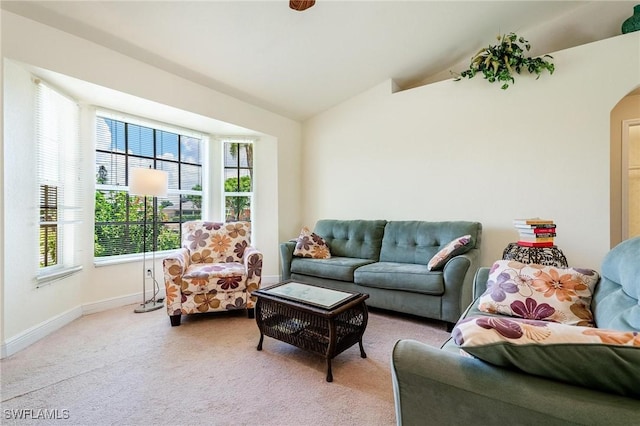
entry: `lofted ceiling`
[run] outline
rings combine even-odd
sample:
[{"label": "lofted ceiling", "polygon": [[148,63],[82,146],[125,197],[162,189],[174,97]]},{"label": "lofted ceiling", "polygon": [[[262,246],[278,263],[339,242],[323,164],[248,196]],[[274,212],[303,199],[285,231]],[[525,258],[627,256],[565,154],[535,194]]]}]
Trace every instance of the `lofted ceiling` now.
[{"label": "lofted ceiling", "polygon": [[2,0],[3,9],[82,37],[203,85],[295,120],[302,121],[388,79],[393,79],[402,90],[451,77],[449,70],[460,71],[479,48],[494,42],[496,34],[514,31],[528,39],[533,46],[531,55],[539,55],[619,35],[621,23],[632,14],[636,1],[349,1],[317,0],[315,6],[303,12],[291,10],[286,1],[12,1]]}]

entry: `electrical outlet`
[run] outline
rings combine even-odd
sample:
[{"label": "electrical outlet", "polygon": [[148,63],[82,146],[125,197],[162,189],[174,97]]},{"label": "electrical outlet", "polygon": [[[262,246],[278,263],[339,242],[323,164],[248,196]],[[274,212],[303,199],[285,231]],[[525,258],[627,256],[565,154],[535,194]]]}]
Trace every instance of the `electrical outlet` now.
[{"label": "electrical outlet", "polygon": [[152,275],[152,271],[149,267],[149,269],[147,269],[146,273],[147,277],[151,277]]}]

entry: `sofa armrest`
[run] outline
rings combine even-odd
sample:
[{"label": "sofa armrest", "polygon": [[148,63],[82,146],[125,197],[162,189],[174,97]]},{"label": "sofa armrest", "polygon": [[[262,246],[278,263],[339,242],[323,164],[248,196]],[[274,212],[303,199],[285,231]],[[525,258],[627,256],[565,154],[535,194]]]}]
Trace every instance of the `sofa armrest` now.
[{"label": "sofa armrest", "polygon": [[282,281],[291,279],[291,264],[293,257],[293,253],[297,242],[291,241],[280,243],[281,265],[281,277]]},{"label": "sofa armrest", "polygon": [[190,263],[190,255],[188,249],[183,247],[175,251],[163,259],[163,268],[166,296],[166,304],[168,315],[179,315],[181,312],[181,284],[183,276]]},{"label": "sofa armrest", "polygon": [[425,424],[425,418],[432,424],[444,425],[473,424],[565,425],[570,424],[640,424],[640,412],[637,400],[566,384],[494,366],[482,361],[435,348],[413,340],[399,340],[393,350],[391,361],[397,424],[405,426]]},{"label": "sofa armrest", "polygon": [[472,300],[472,289],[473,279],[479,259],[480,253],[480,249],[473,249],[465,253],[451,258],[445,265],[443,269],[444,291],[442,298],[442,311],[441,316],[443,320],[454,324],[459,318],[463,311],[468,307]]},{"label": "sofa armrest", "polygon": [[472,296],[473,300],[482,295],[486,291],[488,279],[490,271],[490,267],[480,267],[476,272],[474,277],[473,284],[473,292]]}]

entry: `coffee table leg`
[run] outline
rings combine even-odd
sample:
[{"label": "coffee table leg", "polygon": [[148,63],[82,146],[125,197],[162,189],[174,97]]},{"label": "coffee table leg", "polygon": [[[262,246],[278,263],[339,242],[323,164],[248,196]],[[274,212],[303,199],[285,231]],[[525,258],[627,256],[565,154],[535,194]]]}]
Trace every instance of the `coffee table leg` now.
[{"label": "coffee table leg", "polygon": [[260,336],[259,342],[257,348],[258,351],[261,351],[263,343],[264,335],[265,334],[261,333]]},{"label": "coffee table leg", "polygon": [[359,340],[359,345],[361,356],[361,358],[366,358],[367,356],[364,350],[363,346],[362,339]]},{"label": "coffee table leg", "polygon": [[332,382],[333,380],[331,364],[331,358],[327,358],[327,374],[326,381],[328,382]]}]

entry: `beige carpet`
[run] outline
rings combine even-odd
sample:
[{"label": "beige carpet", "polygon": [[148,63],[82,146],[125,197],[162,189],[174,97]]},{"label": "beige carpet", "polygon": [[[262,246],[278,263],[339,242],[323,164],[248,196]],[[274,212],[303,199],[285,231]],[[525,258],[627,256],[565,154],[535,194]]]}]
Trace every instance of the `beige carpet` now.
[{"label": "beige carpet", "polygon": [[[165,309],[143,314],[134,314],[132,305],[82,317],[24,350],[1,361],[2,407],[0,424],[117,425],[394,425],[395,417],[390,368],[391,349],[398,339],[409,337],[437,347],[449,337],[443,323],[406,317],[375,310],[371,311],[363,342],[368,358],[362,359],[356,344],[332,360],[334,382],[325,382],[326,366],[324,358],[267,337],[261,352],[256,351],[259,335],[256,323],[241,312],[184,316],[181,327],[171,327]],[[11,410],[26,410],[28,415],[41,415],[45,411],[68,419],[15,421],[9,418]]]}]

